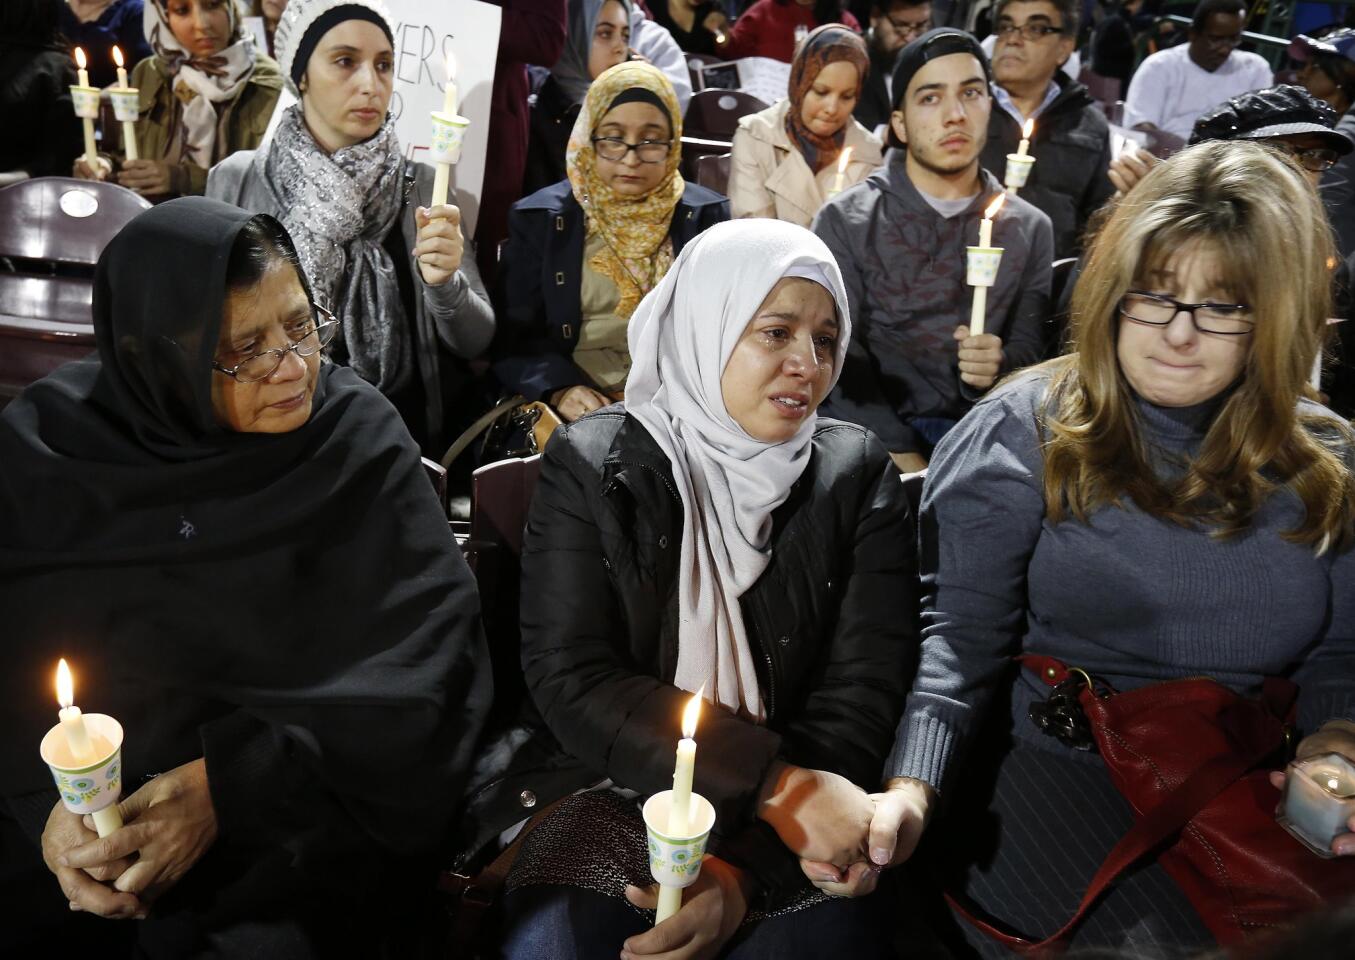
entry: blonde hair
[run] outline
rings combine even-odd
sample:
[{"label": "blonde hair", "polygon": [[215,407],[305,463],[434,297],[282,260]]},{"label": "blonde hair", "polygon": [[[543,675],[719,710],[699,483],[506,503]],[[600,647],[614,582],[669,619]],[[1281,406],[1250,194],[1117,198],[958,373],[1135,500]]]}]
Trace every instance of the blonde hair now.
[{"label": "blonde hair", "polygon": [[[1049,364],[1053,377],[1042,419],[1046,431],[1044,492],[1048,514],[1054,522],[1069,514],[1084,522],[1094,509],[1129,499],[1146,513],[1184,525],[1201,525],[1222,538],[1243,532],[1270,493],[1287,486],[1302,501],[1306,518],[1284,537],[1324,549],[1350,543],[1355,515],[1355,482],[1345,460],[1352,442],[1348,426],[1330,416],[1298,411],[1299,397],[1311,394],[1306,379],[1319,348],[1331,305],[1329,259],[1334,255],[1330,231],[1317,195],[1295,163],[1268,147],[1246,142],[1209,142],[1189,148],[1157,167],[1119,203],[1097,235],[1072,298],[1072,354]],[[1161,480],[1151,467],[1133,394],[1117,360],[1118,306],[1122,296],[1185,245],[1207,242],[1223,268],[1222,284],[1236,300],[1250,306],[1255,325],[1241,378],[1215,417],[1199,449],[1178,479]]]}]

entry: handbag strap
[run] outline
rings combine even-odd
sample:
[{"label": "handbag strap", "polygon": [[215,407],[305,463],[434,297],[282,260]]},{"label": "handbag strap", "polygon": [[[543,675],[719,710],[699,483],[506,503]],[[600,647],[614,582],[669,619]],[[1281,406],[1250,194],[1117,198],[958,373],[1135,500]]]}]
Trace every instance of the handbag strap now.
[{"label": "handbag strap", "polygon": [[524,403],[524,397],[517,395],[501,402],[474,421],[452,444],[440,460],[441,466],[445,469],[481,434],[501,416]]},{"label": "handbag strap", "polygon": [[[948,894],[947,899],[953,909],[986,935],[1021,953],[1036,953],[1057,945],[1071,934],[1105,891],[1123,874],[1144,856],[1181,831],[1189,821],[1226,788],[1264,761],[1280,744],[1276,742],[1263,745],[1250,754],[1218,757],[1204,764],[1154,807],[1138,819],[1134,825],[1112,848],[1091,880],[1073,916],[1051,935],[1039,941],[1006,931],[978,916],[978,911],[967,906],[956,896]],[[1026,655],[1018,658],[1025,666],[1038,672],[1045,681],[1065,679],[1069,671],[1063,663],[1048,657]],[[1083,696],[1094,695],[1089,689]]]}]

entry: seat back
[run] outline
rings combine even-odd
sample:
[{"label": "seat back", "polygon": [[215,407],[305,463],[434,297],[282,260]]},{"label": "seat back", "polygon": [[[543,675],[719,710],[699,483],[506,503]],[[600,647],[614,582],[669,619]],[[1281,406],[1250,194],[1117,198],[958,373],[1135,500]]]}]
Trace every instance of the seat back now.
[{"label": "seat back", "polygon": [[680,172],[686,182],[698,182],[701,161],[708,157],[728,154],[732,148],[732,143],[727,140],[713,140],[685,136],[681,138],[681,153]]},{"label": "seat back", "polygon": [[94,266],[107,243],[131,219],[151,205],[141,197],[117,185],[62,178],[43,178],[22,181],[0,189],[0,396],[15,396],[25,387],[62,364],[88,354],[95,346],[91,307]]},{"label": "seat back", "polygon": [[727,195],[730,170],[731,154],[727,153],[720,155],[709,155],[698,158],[696,165],[697,171],[696,182],[700,185],[712,190],[722,195]]},{"label": "seat back", "polygon": [[715,140],[731,141],[742,117],[766,109],[767,104],[750,94],[741,91],[710,89],[695,93],[688,104],[683,123],[684,134],[692,137]]},{"label": "seat back", "polygon": [[494,716],[511,717],[526,688],[521,677],[519,610],[522,543],[526,519],[540,470],[540,454],[528,458],[502,460],[476,469],[472,477],[471,539],[463,546],[479,587],[483,623],[490,651],[495,691]]}]

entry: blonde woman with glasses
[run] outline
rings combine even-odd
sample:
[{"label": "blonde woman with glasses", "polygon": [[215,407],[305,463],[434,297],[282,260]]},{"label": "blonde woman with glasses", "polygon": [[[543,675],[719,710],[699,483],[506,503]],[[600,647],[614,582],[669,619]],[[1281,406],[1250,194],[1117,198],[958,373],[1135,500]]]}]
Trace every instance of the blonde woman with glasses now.
[{"label": "blonde woman with glasses", "polygon": [[[871,853],[878,864],[908,858],[939,797],[946,798],[946,818],[932,827],[947,850],[946,879],[989,916],[1034,938],[1049,935],[1072,915],[1095,870],[1134,820],[1098,753],[1073,749],[1030,722],[1051,693],[1044,676],[1016,665],[1015,656],[1034,653],[1076,666],[1122,693],[1165,680],[1207,675],[1239,694],[1255,696],[1266,678],[1282,677],[1297,685],[1298,756],[1355,752],[1355,558],[1350,551],[1355,508],[1351,429],[1313,399],[1306,382],[1330,307],[1327,258],[1332,255],[1319,202],[1296,163],[1265,146],[1214,142],[1192,147],[1155,169],[1115,210],[1095,242],[1073,298],[1074,352],[1017,376],[982,399],[935,450],[921,504],[924,651],[887,771],[892,789],[878,806]],[[1130,947],[1153,956],[1211,941],[1189,902],[1152,858],[1120,880],[1090,912],[1069,942],[1072,947]],[[967,928],[967,937],[983,951],[1005,956],[1007,949]],[[1355,856],[1355,834],[1344,834],[1331,845],[1336,856]]]}]

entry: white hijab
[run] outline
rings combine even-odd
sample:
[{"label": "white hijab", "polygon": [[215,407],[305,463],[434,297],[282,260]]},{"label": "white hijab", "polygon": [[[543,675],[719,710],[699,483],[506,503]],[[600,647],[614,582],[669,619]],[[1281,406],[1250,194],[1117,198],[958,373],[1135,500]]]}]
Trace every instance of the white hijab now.
[{"label": "white hijab", "polygon": [[675,684],[692,692],[704,686],[708,700],[761,721],[764,717],[755,666],[738,601],[769,565],[772,516],[808,464],[816,418],[812,413],[792,438],[779,444],[755,440],[729,416],[722,396],[721,377],[732,352],[762,301],[782,277],[801,276],[822,284],[835,299],[840,332],[831,389],[840,372],[850,334],[850,309],[839,269],[828,247],[808,229],[772,219],[744,219],[713,225],[688,244],[663,279],[639,304],[629,322],[628,339],[632,363],[625,394],[627,411],[642,423],[669,459],[684,511],[679,574],[679,647]]},{"label": "white hijab", "polygon": [[254,70],[255,62],[254,40],[252,33],[242,29],[241,18],[232,0],[225,4],[229,20],[230,38],[227,47],[211,57],[198,60],[178,42],[168,24],[167,0],[146,0],[143,12],[143,27],[146,38],[154,53],[162,61],[177,96],[183,101],[180,155],[198,166],[209,169],[218,159],[215,155],[218,118],[215,105],[233,99],[240,91]]}]

